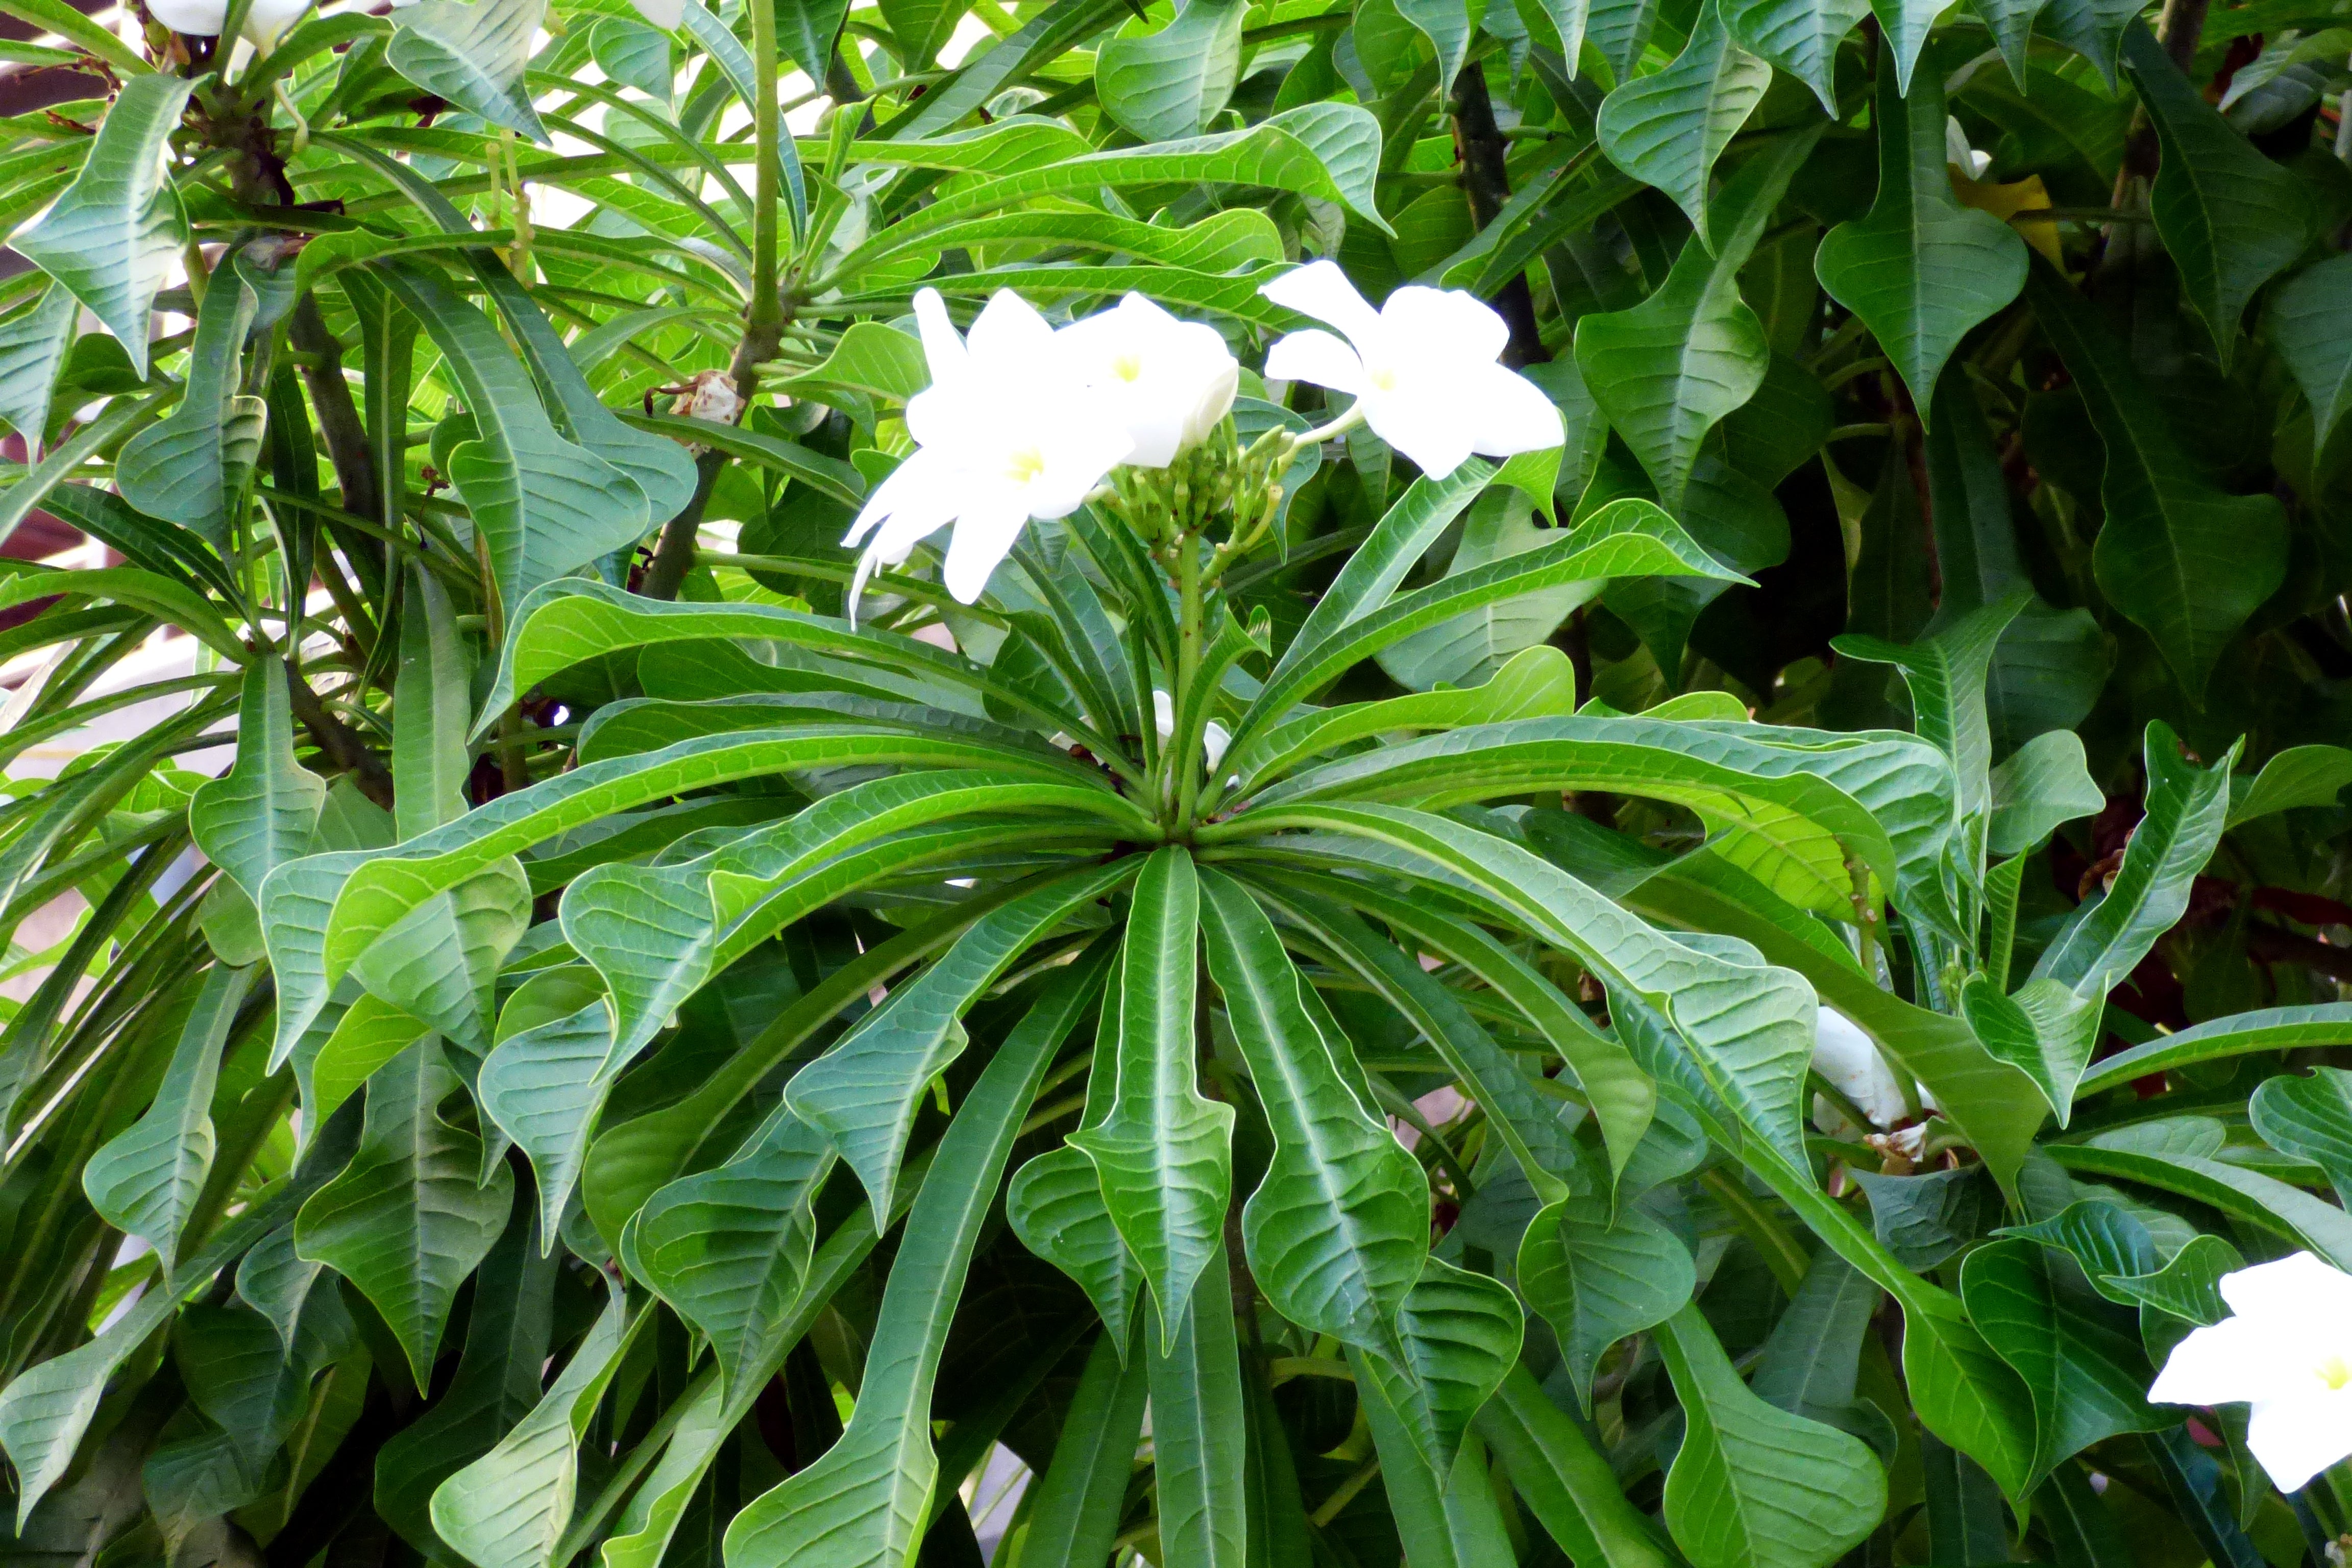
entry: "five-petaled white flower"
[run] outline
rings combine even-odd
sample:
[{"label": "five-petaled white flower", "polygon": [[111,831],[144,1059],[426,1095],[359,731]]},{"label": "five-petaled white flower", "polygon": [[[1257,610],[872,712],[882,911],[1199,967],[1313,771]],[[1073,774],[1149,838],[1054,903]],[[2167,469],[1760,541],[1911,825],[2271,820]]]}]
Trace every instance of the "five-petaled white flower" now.
[{"label": "five-petaled white flower", "polygon": [[905,563],[916,543],[953,522],[943,581],[958,602],[973,603],[1031,519],[1059,519],[1076,510],[1112,468],[1129,458],[1131,438],[1062,370],[1052,329],[1034,309],[1008,290],[995,293],[964,338],[958,337],[938,291],[927,289],[916,295],[916,309],[932,382],[907,403],[906,423],[919,447],[876,489],[843,542],[852,547],[874,534],[858,563],[849,600],[852,618],[863,586],[876,567]]},{"label": "five-petaled white flower", "polygon": [[2215,1325],[2196,1329],[2176,1345],[2148,1394],[2151,1402],[2205,1406],[2227,1403],[2251,1403],[2248,1447],[2281,1491],[2297,1491],[2323,1469],[2352,1455],[2352,1278],[2307,1252],[2223,1276],[2219,1290],[2234,1315]]},{"label": "five-petaled white flower", "polygon": [[[227,0],[149,0],[149,14],[174,32],[193,37],[217,37],[226,22]],[[259,50],[272,47],[281,35],[310,8],[310,0],[253,0],[243,26],[242,34]]]},{"label": "five-petaled white flower", "polygon": [[1333,262],[1320,259],[1276,279],[1259,291],[1276,303],[1337,327],[1348,341],[1311,328],[1277,340],[1267,354],[1265,374],[1272,380],[1302,380],[1351,395],[1372,430],[1433,478],[1448,476],[1475,452],[1498,458],[1561,445],[1565,437],[1558,409],[1535,384],[1497,363],[1509,331],[1496,312],[1466,292],[1410,286],[1396,289],[1376,312]]},{"label": "five-petaled white flower", "polygon": [[1117,306],[1061,328],[1055,335],[1072,372],[1109,418],[1126,430],[1135,445],[1128,461],[1139,468],[1160,468],[1206,438],[1230,410],[1237,390],[1239,365],[1218,332],[1205,324],[1181,321],[1141,295],[1129,292]]}]

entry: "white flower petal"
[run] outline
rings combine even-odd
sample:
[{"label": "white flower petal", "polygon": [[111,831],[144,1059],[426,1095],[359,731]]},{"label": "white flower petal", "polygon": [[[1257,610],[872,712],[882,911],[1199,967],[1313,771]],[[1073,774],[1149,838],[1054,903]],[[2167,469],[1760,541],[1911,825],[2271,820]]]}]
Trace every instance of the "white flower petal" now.
[{"label": "white flower petal", "polygon": [[1371,390],[1363,398],[1366,420],[1374,432],[1434,479],[1448,477],[1472,455],[1475,437],[1467,408],[1458,390],[1433,378],[1416,378],[1392,391]]},{"label": "white flower petal", "polygon": [[1030,517],[1019,492],[1006,488],[966,501],[956,521],[943,574],[946,586],[958,602],[968,605],[977,601],[996,567],[1006,558]]},{"label": "white flower petal", "polygon": [[2219,1283],[2220,1294],[2234,1312],[2243,1317],[2300,1323],[2314,1319],[2341,1326],[2339,1332],[2352,1337],[2352,1278],[2306,1251],[2225,1275]]},{"label": "white flower petal", "polygon": [[2233,1317],[2217,1324],[2194,1330],[2174,1347],[2148,1393],[2151,1403],[2200,1405],[2272,1400],[2310,1386],[2308,1369],[2298,1363],[2294,1345],[2248,1318]]},{"label": "white flower petal", "polygon": [[1565,430],[1557,406],[1531,381],[1500,365],[1484,366],[1465,376],[1463,395],[1471,407],[1470,421],[1475,431],[1474,450],[1498,458],[1562,446]]},{"label": "white flower petal", "polygon": [[1818,1010],[1812,1066],[1822,1077],[1881,1129],[1887,1128],[1908,1114],[1900,1081],[1893,1073],[1869,1037],[1838,1011],[1824,1005]]},{"label": "white flower petal", "polygon": [[992,296],[965,338],[976,369],[984,374],[1011,374],[1028,378],[1045,373],[1053,354],[1054,330],[1032,305],[1009,289],[1001,289]]},{"label": "white flower petal", "polygon": [[1211,720],[1204,726],[1203,739],[1206,766],[1213,773],[1219,765],[1230,743],[1232,734],[1223,725]]},{"label": "white flower petal", "polygon": [[226,0],[152,0],[148,9],[153,17],[175,32],[195,37],[217,37],[224,24],[226,16]]},{"label": "white flower petal", "polygon": [[1174,725],[1174,713],[1172,699],[1169,693],[1156,689],[1152,693],[1156,732],[1160,740],[1165,741],[1172,736]]},{"label": "white flower petal", "polygon": [[1361,397],[1370,384],[1360,357],[1356,351],[1333,334],[1314,328],[1287,334],[1272,344],[1266,355],[1265,375],[1272,381],[1302,381]]},{"label": "white flower petal", "polygon": [[1038,437],[1045,466],[1026,484],[1028,515],[1042,519],[1058,519],[1075,510],[1113,468],[1128,458],[1134,445],[1129,432],[1076,408],[1065,408],[1057,416],[1048,411]]},{"label": "white flower petal", "polygon": [[[1274,302],[1337,328],[1361,350],[1376,339],[1381,331],[1381,318],[1361,296],[1337,263],[1324,258],[1296,268],[1262,286],[1259,293]],[[1286,375],[1276,375],[1275,379],[1301,379]]]},{"label": "white flower petal", "polygon": [[1494,363],[1508,343],[1509,329],[1497,311],[1466,292],[1406,285],[1391,293],[1381,310],[1381,325],[1392,339],[1433,346],[1454,361]]},{"label": "white flower petal", "polygon": [[934,388],[957,380],[968,363],[968,352],[962,339],[957,333],[949,316],[942,298],[935,288],[925,288],[917,292],[913,304]]},{"label": "white flower petal", "polygon": [[269,49],[310,9],[310,0],[254,0],[244,26],[244,36],[259,49]]},{"label": "white flower petal", "polygon": [[2248,1436],[2248,1447],[2283,1493],[2299,1490],[2324,1469],[2352,1454],[2352,1387],[2322,1390],[2286,1399],[2256,1403],[2252,1410]]}]

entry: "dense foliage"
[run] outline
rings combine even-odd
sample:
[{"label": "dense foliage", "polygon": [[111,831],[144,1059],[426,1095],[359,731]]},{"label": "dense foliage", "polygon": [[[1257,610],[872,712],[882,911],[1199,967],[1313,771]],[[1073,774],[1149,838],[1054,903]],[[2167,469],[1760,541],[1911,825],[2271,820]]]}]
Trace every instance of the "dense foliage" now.
[{"label": "dense foliage", "polygon": [[[0,1411],[12,1564],[768,1568],[994,1562],[1026,1568],[1434,1568],[2340,1563],[2352,1486],[2288,1473],[2243,1406],[2150,1404],[2149,1383],[2241,1267],[2300,1252],[2352,1270],[2352,1003],[2343,851],[2352,711],[2352,140],[2346,29],[2331,0],[443,0],[306,17],[276,0],[158,0],[138,48],[57,0],[0,0],[48,35],[10,58],[86,71],[89,99],[6,122],[0,224],[33,268],[0,281],[0,417],[26,444],[0,494],[0,538],[43,510],[118,552],[95,571],[5,563],[10,765],[142,702],[158,717],[0,803],[0,916],[16,999],[0,1026]],[[1217,332],[1241,363],[1173,460],[974,521],[996,486],[1047,482],[1097,416],[1054,380],[1012,289],[1061,324],[1137,293]],[[1284,349],[1325,258],[1389,314],[1323,312],[1354,342]],[[1492,436],[1529,382],[1558,414],[1557,441]],[[864,560],[843,539],[867,506],[898,513]],[[2306,1435],[2312,1469],[2352,1448],[2343,1415]]]}]

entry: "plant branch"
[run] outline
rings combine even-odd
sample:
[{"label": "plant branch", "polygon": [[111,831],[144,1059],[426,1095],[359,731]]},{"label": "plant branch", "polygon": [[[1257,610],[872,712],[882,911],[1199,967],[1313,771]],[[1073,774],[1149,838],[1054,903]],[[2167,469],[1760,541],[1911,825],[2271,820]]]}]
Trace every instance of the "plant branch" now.
[{"label": "plant branch", "polygon": [[[1507,163],[1509,142],[1498,130],[1481,63],[1473,60],[1465,64],[1453,89],[1451,106],[1456,146],[1474,226],[1482,230],[1493,222],[1510,198]],[[1510,340],[1502,357],[1504,363],[1515,367],[1549,361],[1551,356],[1542,342],[1524,272],[1514,274],[1490,301],[1509,327]]]},{"label": "plant branch", "polygon": [[303,725],[323,754],[341,770],[350,774],[362,792],[373,802],[390,810],[394,800],[392,774],[383,762],[350,726],[333,713],[306,682],[289,658],[286,667],[291,712]]}]

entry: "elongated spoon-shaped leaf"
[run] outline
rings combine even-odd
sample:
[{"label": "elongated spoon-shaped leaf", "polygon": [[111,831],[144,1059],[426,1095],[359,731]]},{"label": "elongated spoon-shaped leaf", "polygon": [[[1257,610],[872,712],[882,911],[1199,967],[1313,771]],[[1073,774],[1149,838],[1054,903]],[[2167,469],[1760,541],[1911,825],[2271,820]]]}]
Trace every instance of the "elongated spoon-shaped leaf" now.
[{"label": "elongated spoon-shaped leaf", "polygon": [[1223,1251],[1223,1226],[1231,1192],[1233,1107],[1202,1097],[1196,1078],[1195,1004],[1198,964],[1198,879],[1189,853],[1172,845],[1154,852],[1139,877],[1122,952],[1116,1091],[1106,1119],[1068,1140],[1096,1163],[1110,1215],[1150,1284],[1159,1316],[1160,1353],[1171,1352],[1194,1280]]},{"label": "elongated spoon-shaped leaf", "polygon": [[1101,965],[1080,964],[1056,977],[1004,1041],[957,1112],[909,1212],[898,1259],[890,1271],[856,1403],[846,1431],[823,1457],[743,1508],[726,1531],[728,1568],[903,1568],[920,1543],[939,1468],[929,1426],[933,1383],[973,1247],[994,1198],[1014,1138],[1051,1059],[1096,994]]},{"label": "elongated spoon-shaped leaf", "polygon": [[1947,174],[1945,93],[1936,72],[1914,79],[1908,96],[1898,93],[1892,70],[1881,70],[1874,102],[1880,174],[1877,197],[1867,216],[1834,227],[1823,239],[1815,260],[1822,288],[1863,320],[1909,386],[1915,406],[1927,417],[1942,368],[1967,332],[2016,299],[2025,281],[2028,256],[2022,237],[1992,214],[1959,205]]},{"label": "elongated spoon-shaped leaf", "polygon": [[1712,166],[1759,104],[1772,76],[1769,65],[1735,43],[1714,0],[1705,0],[1683,52],[1663,70],[1623,85],[1604,100],[1596,125],[1602,152],[1625,174],[1664,193],[1687,213],[1703,247],[1714,245],[1708,198]]},{"label": "elongated spoon-shaped leaf", "polygon": [[8,244],[68,290],[120,341],[134,372],[143,380],[148,363],[148,324],[152,303],[186,242],[186,222],[178,192],[166,174],[167,138],[178,125],[195,79],[169,73],[133,76],[122,85],[75,181],[32,226],[15,235]]},{"label": "elongated spoon-shaped leaf", "polygon": [[275,657],[261,657],[248,666],[242,684],[236,759],[227,774],[197,787],[189,799],[189,826],[199,848],[249,897],[257,900],[270,870],[302,855],[308,847],[327,795],[326,782],[299,766],[294,752],[285,666]]}]

